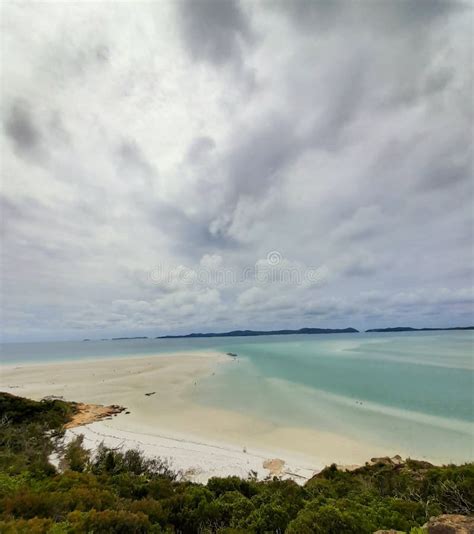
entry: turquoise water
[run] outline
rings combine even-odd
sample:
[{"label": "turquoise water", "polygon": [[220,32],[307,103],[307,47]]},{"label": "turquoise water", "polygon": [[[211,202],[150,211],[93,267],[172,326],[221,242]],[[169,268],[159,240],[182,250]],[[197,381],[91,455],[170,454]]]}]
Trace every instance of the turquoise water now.
[{"label": "turquoise water", "polygon": [[226,349],[239,353],[239,361],[223,369],[221,380],[210,380],[198,393],[199,402],[222,406],[245,413],[256,413],[275,424],[299,426],[334,432],[356,440],[361,439],[411,456],[440,462],[473,460],[474,380],[474,332],[435,332],[429,333],[375,334],[353,334],[345,336],[293,336],[287,339],[266,339],[256,343],[246,340],[237,344],[226,343]]},{"label": "turquoise water", "polygon": [[474,332],[461,332],[271,336],[244,338],[224,338],[53,343],[8,344],[2,345],[2,362],[7,363],[34,362],[115,357],[210,349],[238,353],[238,360],[220,368],[219,380],[209,379],[205,386],[193,393],[194,400],[203,404],[222,407],[246,414],[252,413],[278,425],[304,427],[335,432],[354,439],[364,439],[420,458],[424,457],[443,462],[473,460],[474,380]]}]

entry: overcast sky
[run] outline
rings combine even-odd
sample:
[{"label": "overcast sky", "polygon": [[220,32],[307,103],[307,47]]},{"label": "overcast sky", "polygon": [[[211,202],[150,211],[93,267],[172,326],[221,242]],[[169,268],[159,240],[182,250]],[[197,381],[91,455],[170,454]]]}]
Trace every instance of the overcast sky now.
[{"label": "overcast sky", "polygon": [[156,3],[2,3],[1,203],[2,215],[2,321],[5,340],[68,339],[228,330],[233,328],[429,326],[469,325],[473,323],[472,3],[439,0],[287,1],[188,0]]}]

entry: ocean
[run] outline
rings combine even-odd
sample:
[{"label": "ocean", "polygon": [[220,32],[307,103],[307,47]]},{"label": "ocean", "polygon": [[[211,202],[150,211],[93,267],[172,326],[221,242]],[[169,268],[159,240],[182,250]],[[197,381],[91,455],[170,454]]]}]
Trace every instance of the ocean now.
[{"label": "ocean", "polygon": [[209,378],[205,386],[188,393],[193,401],[263,418],[270,424],[311,428],[377,444],[416,458],[425,458],[440,463],[474,461],[474,331],[441,332],[373,333],[323,335],[298,335],[221,338],[104,341],[2,344],[1,361],[5,364],[17,364],[139,356],[208,349],[237,353],[238,357],[228,365],[219,367],[218,380]]}]

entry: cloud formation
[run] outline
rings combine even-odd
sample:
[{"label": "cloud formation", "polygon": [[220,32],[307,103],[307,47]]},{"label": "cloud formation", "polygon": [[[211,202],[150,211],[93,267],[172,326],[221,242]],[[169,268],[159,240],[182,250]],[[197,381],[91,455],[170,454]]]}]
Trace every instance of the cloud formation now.
[{"label": "cloud formation", "polygon": [[473,323],[473,283],[472,40],[471,36],[472,8],[469,2],[442,0],[389,2],[321,1],[263,2],[180,1],[143,4],[11,4],[3,7],[8,54],[2,54],[3,96],[0,113],[2,144],[2,324],[6,340],[48,339],[148,335],[243,328],[386,326],[391,325],[438,326]]},{"label": "cloud formation", "polygon": [[191,0],[181,0],[177,3],[178,9],[178,26],[188,54],[195,60],[208,62],[220,66],[230,63],[240,65],[243,61],[243,46],[252,40],[252,30],[249,18],[238,0],[228,0],[224,2],[217,0],[202,0],[198,2]]}]

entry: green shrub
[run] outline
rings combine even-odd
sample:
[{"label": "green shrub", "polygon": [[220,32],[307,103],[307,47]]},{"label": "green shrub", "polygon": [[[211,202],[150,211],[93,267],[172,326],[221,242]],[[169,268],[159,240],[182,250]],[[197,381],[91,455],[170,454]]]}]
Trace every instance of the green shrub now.
[{"label": "green shrub", "polygon": [[343,512],[334,506],[330,505],[325,505],[314,510],[310,508],[302,510],[295,519],[290,524],[287,530],[287,534],[371,534],[373,531],[372,526],[363,515],[350,512]]},{"label": "green shrub", "polygon": [[[146,515],[140,512],[133,513],[122,510],[117,511],[113,510],[99,511],[93,510],[87,513],[73,512],[68,515],[68,521],[73,532],[85,532],[105,534],[145,534],[152,531],[152,526]],[[159,532],[158,528],[154,531]]]},{"label": "green shrub", "polygon": [[79,435],[67,445],[64,455],[63,459],[64,467],[71,469],[72,471],[83,472],[86,468],[89,460],[90,454],[84,449],[83,444],[84,435]]},{"label": "green shrub", "polygon": [[284,481],[277,478],[259,482],[255,478],[241,479],[237,477],[211,478],[206,486],[180,480],[167,463],[158,459],[147,459],[138,451],[116,451],[101,445],[92,459],[84,449],[81,438],[74,439],[64,450],[63,470],[58,474],[47,458],[58,446],[63,424],[74,410],[74,405],[57,401],[36,402],[0,393],[0,405],[8,415],[0,426],[0,533],[54,534],[116,533],[247,534],[281,533],[296,534],[372,534],[375,530],[392,528],[413,534],[422,534],[421,526],[433,515],[444,513],[472,514],[474,497],[474,464],[438,467],[412,459],[399,466],[384,462],[364,466],[351,472],[339,471],[335,465],[329,466],[302,487],[291,481]]}]

